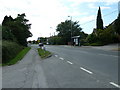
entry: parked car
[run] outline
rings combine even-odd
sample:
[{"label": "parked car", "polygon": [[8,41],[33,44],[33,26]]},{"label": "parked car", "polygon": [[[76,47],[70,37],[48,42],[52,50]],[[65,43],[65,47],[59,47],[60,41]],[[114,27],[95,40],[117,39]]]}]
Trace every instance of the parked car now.
[{"label": "parked car", "polygon": [[39,43],[40,48],[41,47],[45,45],[43,43]]}]

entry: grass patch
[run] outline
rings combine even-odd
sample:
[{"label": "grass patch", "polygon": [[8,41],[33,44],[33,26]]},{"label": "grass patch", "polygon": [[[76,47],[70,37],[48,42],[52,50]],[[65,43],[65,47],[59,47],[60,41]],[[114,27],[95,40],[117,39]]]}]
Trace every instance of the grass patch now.
[{"label": "grass patch", "polygon": [[91,43],[90,46],[102,46],[105,45],[99,42],[97,42],[95,43]]},{"label": "grass patch", "polygon": [[46,58],[50,56],[51,56],[52,53],[48,51],[44,50],[40,48],[38,48],[38,52],[41,58],[44,59],[42,58]]},{"label": "grass patch", "polygon": [[23,50],[18,53],[16,57],[9,61],[8,63],[2,64],[2,66],[11,65],[15,64],[23,58],[31,48],[29,47],[25,47]]},{"label": "grass patch", "polygon": [[120,48],[114,48],[116,49],[111,49],[114,51],[120,51]]},{"label": "grass patch", "polygon": [[105,45],[99,42],[95,42],[97,43],[85,43],[82,45],[87,46],[101,46]]}]

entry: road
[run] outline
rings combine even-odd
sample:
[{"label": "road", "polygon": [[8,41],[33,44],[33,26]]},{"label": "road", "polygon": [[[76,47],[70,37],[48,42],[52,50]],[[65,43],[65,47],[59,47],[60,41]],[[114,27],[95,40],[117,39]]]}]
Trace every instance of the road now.
[{"label": "road", "polygon": [[97,49],[86,47],[81,47],[61,46],[46,46],[46,49],[52,52],[53,56],[49,58],[42,60],[39,56],[37,50],[38,46],[36,45],[32,45],[32,48],[23,59],[18,63],[14,65],[10,66],[3,67],[2,69],[3,81],[2,79],[3,85],[2,83],[3,88],[120,88],[118,81],[118,52],[116,51],[108,51]]}]

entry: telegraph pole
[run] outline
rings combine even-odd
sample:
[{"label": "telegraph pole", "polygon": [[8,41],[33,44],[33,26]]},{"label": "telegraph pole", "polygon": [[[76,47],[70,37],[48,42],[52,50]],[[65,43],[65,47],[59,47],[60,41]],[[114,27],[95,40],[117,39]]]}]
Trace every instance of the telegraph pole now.
[{"label": "telegraph pole", "polygon": [[72,44],[72,16],[67,16],[71,18],[71,46]]}]

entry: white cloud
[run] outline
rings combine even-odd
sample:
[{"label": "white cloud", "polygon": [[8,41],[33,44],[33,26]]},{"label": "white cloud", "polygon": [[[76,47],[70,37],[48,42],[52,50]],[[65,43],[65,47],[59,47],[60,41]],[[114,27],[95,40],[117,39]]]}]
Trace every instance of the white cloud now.
[{"label": "white cloud", "polygon": [[84,24],[89,21],[95,20],[96,16],[94,15],[89,15],[91,16],[87,16],[80,18],[80,23],[83,24]]},{"label": "white cloud", "polygon": [[102,2],[107,4],[105,5],[110,5],[116,3],[118,3],[119,0],[66,0],[73,3],[72,4],[71,6],[74,7],[78,6],[83,3],[94,3],[92,4],[97,3]]},{"label": "white cloud", "polygon": [[[98,6],[95,5],[95,3],[90,3],[89,2],[88,7],[94,9],[98,9]],[[100,6],[102,10],[105,9],[111,9],[111,7],[105,6]]]},{"label": "white cloud", "polygon": [[0,0],[0,5],[1,7],[0,11],[2,14],[1,13],[0,17],[3,17],[0,20],[2,22],[4,16],[6,15],[10,15],[14,18],[18,15],[16,14],[25,13],[26,13],[27,17],[30,21],[31,23],[32,21],[32,25],[31,30],[35,36],[37,33],[35,32],[39,32],[43,33],[43,36],[48,36],[48,32],[49,33],[51,32],[49,28],[52,26],[53,27],[55,27],[59,22],[60,24],[61,20],[65,19],[65,16],[67,19],[68,14],[67,16],[68,10],[69,8],[65,6],[57,0],[29,0],[30,1],[26,0]]},{"label": "white cloud", "polygon": [[[16,14],[26,13],[26,18],[30,20],[30,23],[32,23],[31,32],[33,33],[34,37],[34,39],[39,36],[49,36],[51,32],[52,33],[55,32],[55,29],[58,23],[59,24],[61,22],[67,20],[65,19],[70,19],[67,16],[69,15],[73,17],[73,20],[80,21],[80,23],[84,23],[88,21],[92,20],[96,17],[95,16],[90,14],[93,14],[88,11],[90,10],[86,11],[82,11],[82,8],[80,8],[81,4],[86,2],[89,3],[90,1],[89,7],[92,8],[99,8],[97,7],[96,7],[95,2],[104,2],[108,4],[116,3],[119,0],[0,0],[0,7],[1,5],[0,12],[1,12],[0,17],[0,23],[1,23],[5,15],[10,15],[14,18],[18,15]],[[103,6],[100,8],[104,9],[108,9],[111,7],[107,6]],[[50,27],[53,27],[53,29],[50,29]]]},{"label": "white cloud", "polygon": [[80,3],[89,2],[100,2],[111,3],[115,3],[119,1],[120,0],[66,0],[69,1],[76,3]]}]

